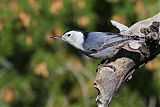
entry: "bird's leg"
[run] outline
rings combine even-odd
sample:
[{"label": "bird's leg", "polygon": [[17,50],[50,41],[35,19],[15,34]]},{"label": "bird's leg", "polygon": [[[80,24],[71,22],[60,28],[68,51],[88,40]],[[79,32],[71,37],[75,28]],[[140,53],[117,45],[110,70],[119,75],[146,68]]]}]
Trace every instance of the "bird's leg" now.
[{"label": "bird's leg", "polygon": [[107,64],[108,60],[106,59],[105,59],[101,61],[99,65],[100,66],[105,66]]},{"label": "bird's leg", "polygon": [[116,71],[116,68],[114,66],[106,64],[108,63],[108,60],[106,59],[104,60],[100,61],[102,62],[98,65],[96,72],[98,71],[103,67],[109,67],[115,71]]},{"label": "bird's leg", "polygon": [[105,66],[105,64],[109,61],[105,59],[106,60],[102,60],[98,65],[96,72],[101,68]]}]

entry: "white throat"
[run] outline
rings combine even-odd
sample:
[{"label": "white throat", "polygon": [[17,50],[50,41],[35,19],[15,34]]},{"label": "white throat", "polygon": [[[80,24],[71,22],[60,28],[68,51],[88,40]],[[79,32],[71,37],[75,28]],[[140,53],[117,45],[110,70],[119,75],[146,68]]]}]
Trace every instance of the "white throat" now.
[{"label": "white throat", "polygon": [[83,34],[82,37],[80,37],[74,38],[74,40],[71,44],[77,48],[83,50],[84,50],[83,45],[84,41]]},{"label": "white throat", "polygon": [[73,44],[76,48],[83,50],[84,50],[83,45],[84,40],[80,39],[82,40],[78,40],[77,43]]}]

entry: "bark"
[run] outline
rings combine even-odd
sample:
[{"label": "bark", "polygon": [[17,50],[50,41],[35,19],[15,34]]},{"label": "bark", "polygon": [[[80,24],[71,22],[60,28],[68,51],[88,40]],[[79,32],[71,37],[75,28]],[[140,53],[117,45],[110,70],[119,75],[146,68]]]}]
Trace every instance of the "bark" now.
[{"label": "bark", "polygon": [[[100,64],[103,64],[97,68],[97,75],[94,84],[95,87],[98,91],[98,95],[96,100],[97,102],[98,107],[108,107],[109,102],[110,102],[112,97],[124,81],[128,79],[131,79],[132,75],[133,72],[141,66],[143,65],[154,58],[160,53],[160,13],[158,13],[158,14],[150,18],[136,23],[128,29],[125,31],[119,33],[122,35],[127,36],[133,38],[133,40],[129,41],[122,46],[120,51],[112,58],[107,61],[104,61]],[[145,40],[146,41],[141,41],[141,38]],[[140,39],[134,39],[138,37],[140,38]]]}]

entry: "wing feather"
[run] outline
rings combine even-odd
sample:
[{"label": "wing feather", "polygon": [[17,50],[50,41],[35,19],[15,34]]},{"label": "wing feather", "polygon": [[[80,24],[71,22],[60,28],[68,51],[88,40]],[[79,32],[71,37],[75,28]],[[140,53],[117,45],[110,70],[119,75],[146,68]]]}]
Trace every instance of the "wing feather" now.
[{"label": "wing feather", "polygon": [[85,49],[90,52],[92,52],[93,49],[95,53],[95,50],[97,50],[97,51],[105,48],[110,47],[114,45],[120,41],[124,41],[125,39],[120,35],[112,33],[104,32],[90,32],[85,40],[84,46],[84,50]]}]

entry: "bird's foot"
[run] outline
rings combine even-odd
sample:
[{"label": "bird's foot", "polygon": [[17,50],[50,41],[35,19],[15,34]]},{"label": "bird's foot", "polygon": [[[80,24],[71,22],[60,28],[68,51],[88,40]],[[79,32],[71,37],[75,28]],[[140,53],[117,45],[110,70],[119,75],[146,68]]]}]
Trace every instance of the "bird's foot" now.
[{"label": "bird's foot", "polygon": [[102,60],[100,64],[98,66],[96,72],[100,70],[101,68],[105,67],[109,67],[115,71],[116,69],[114,66],[106,64],[108,63],[108,60]]}]

